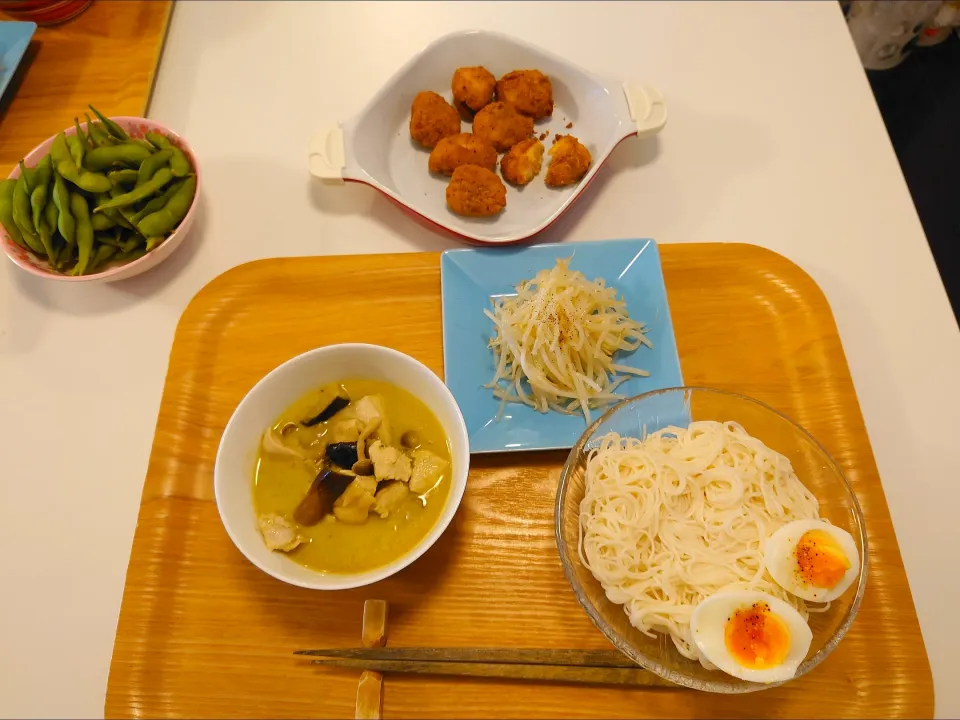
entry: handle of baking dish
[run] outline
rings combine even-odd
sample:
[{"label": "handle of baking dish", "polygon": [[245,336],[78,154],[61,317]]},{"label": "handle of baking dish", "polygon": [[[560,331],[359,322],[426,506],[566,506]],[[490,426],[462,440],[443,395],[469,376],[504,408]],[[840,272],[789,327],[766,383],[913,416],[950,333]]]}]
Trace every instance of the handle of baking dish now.
[{"label": "handle of baking dish", "polygon": [[666,104],[662,94],[655,88],[628,81],[623,83],[623,87],[627,103],[631,116],[637,127],[637,133],[640,138],[658,133],[664,126],[667,118]]},{"label": "handle of baking dish", "polygon": [[336,183],[341,183],[345,180],[343,175],[346,162],[346,149],[343,129],[340,125],[323,129],[313,135],[309,145],[309,168],[312,175],[326,181]]}]

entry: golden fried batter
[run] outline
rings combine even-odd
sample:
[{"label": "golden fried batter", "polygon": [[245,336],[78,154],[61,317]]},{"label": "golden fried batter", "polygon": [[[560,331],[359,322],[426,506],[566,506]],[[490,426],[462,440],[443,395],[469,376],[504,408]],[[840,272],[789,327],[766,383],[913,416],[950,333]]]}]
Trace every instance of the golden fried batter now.
[{"label": "golden fried batter", "polygon": [[463,103],[454,99],[453,104],[463,122],[472,123],[476,113]]},{"label": "golden fried batter", "polygon": [[521,113],[535,119],[552,116],[554,106],[551,81],[548,76],[537,70],[517,70],[504,75],[496,84],[496,99],[510,103]]},{"label": "golden fried batter", "polygon": [[520,114],[513,106],[503,102],[494,102],[489,104],[477,113],[474,119],[473,129],[475,134],[491,143],[498,152],[505,152],[517,143],[531,135],[533,131],[533,120],[529,117]]},{"label": "golden fried batter", "polygon": [[572,135],[558,135],[549,152],[551,159],[545,178],[546,185],[553,187],[560,187],[573,184],[582,179],[591,165],[592,159],[589,150]]},{"label": "golden fried batter", "polygon": [[433,149],[441,138],[458,134],[461,128],[460,118],[456,110],[438,94],[430,91],[424,91],[417,94],[412,104],[410,124],[410,131],[412,138],[424,148]]},{"label": "golden fried batter", "polygon": [[544,147],[538,138],[529,138],[514,145],[501,159],[500,167],[503,178],[514,185],[525,185],[532,181],[541,170],[544,151]]},{"label": "golden fried batter", "polygon": [[496,215],[506,207],[506,189],[499,177],[487,168],[471,165],[462,165],[455,170],[446,191],[446,200],[449,207],[456,214],[472,217],[480,217]]},{"label": "golden fried batter", "polygon": [[497,152],[491,144],[471,133],[463,133],[453,136],[442,138],[430,154],[429,159],[429,172],[451,175],[459,167],[463,165],[473,165],[482,167],[492,171],[496,168],[497,160]]},{"label": "golden fried batter", "polygon": [[456,70],[452,79],[452,90],[455,104],[461,104],[473,112],[477,112],[492,101],[496,82],[496,77],[482,66],[462,67]]}]

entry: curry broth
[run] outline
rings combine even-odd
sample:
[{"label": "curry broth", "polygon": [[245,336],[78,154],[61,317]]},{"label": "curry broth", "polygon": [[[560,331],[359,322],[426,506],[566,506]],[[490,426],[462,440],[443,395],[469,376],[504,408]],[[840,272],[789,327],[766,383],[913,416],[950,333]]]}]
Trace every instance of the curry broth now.
[{"label": "curry broth", "polygon": [[[384,519],[372,513],[361,526],[342,523],[329,514],[315,526],[298,528],[304,543],[287,554],[295,561],[313,570],[332,573],[356,573],[371,570],[391,562],[408,553],[425,537],[438,520],[449,494],[451,466],[447,468],[434,488],[421,496],[410,493],[399,508]],[[367,380],[349,380],[340,383],[354,401],[366,395],[378,394],[383,397],[385,415],[390,421],[395,439],[411,429],[419,434],[421,446],[448,461],[452,460],[448,442],[440,423],[424,403],[411,394],[386,382]],[[289,517],[309,489],[314,477],[304,464],[290,458],[270,456],[261,450],[258,455],[253,484],[254,504],[258,515],[273,513]],[[296,402],[278,418],[275,427],[291,422],[297,423],[315,414],[320,390],[308,394]],[[324,432],[320,425],[315,430]]]}]

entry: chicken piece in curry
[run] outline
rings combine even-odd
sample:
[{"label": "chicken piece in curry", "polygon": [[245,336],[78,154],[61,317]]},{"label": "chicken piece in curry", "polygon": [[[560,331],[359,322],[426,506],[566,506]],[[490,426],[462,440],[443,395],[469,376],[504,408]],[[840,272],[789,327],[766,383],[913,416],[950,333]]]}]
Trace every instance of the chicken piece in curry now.
[{"label": "chicken piece in curry", "polygon": [[368,380],[349,380],[325,386],[296,402],[262,436],[255,472],[253,491],[259,526],[267,546],[316,571],[332,573],[356,573],[374,569],[398,559],[415,547],[437,522],[449,493],[451,457],[448,442],[439,421],[418,398],[388,383]]}]

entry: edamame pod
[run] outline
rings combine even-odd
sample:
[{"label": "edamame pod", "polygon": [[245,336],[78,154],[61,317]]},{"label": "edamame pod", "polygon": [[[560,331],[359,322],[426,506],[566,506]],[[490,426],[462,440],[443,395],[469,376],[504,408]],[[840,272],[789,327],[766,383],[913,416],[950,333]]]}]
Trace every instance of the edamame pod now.
[{"label": "edamame pod", "polygon": [[137,182],[138,176],[138,171],[131,169],[123,169],[121,170],[114,170],[107,173],[107,176],[115,188],[121,185],[133,185]]},{"label": "edamame pod", "polygon": [[13,196],[16,184],[16,180],[12,179],[5,179],[0,184],[0,222],[13,241],[25,249],[29,249],[23,239],[21,231],[13,219]]},{"label": "edamame pod", "polygon": [[[128,229],[136,229],[127,223],[116,208],[109,208],[99,213],[94,213],[94,216],[99,215],[105,215],[115,226],[128,227]],[[110,193],[103,193],[96,196],[95,205],[100,205],[109,201],[111,197]],[[115,191],[111,189],[111,193]]]},{"label": "edamame pod", "polygon": [[92,147],[99,147],[106,142],[109,137],[109,133],[105,129],[102,124],[92,121],[88,113],[84,113],[87,122],[87,126],[91,142]]},{"label": "edamame pod", "polygon": [[155,236],[147,239],[146,244],[146,251],[149,252],[156,247],[164,242],[167,236]]},{"label": "edamame pod", "polygon": [[57,225],[61,236],[70,245],[76,245],[76,223],[73,217],[70,205],[70,196],[63,178],[58,173],[54,173],[54,185],[53,198],[59,212]]},{"label": "edamame pod", "polygon": [[91,221],[95,232],[102,232],[116,226],[114,220],[105,213],[93,214]]},{"label": "edamame pod", "polygon": [[[117,252],[117,247],[102,242],[98,242],[90,261],[86,270],[86,274],[90,274],[97,271],[111,259]],[[94,240],[102,241],[105,237],[97,235]]]},{"label": "edamame pod", "polygon": [[66,136],[66,142],[72,159],[78,168],[82,168],[84,164],[85,149],[79,138],[75,134]]},{"label": "edamame pod", "polygon": [[93,212],[101,212],[108,209],[128,207],[151,196],[174,179],[169,168],[160,168],[150,180],[128,192],[113,198],[109,202],[98,205]]},{"label": "edamame pod", "polygon": [[104,146],[93,149],[85,156],[84,167],[88,170],[96,172],[107,169],[116,164],[139,167],[142,162],[151,156],[151,152],[141,145],[130,142],[126,142],[118,145]]},{"label": "edamame pod", "polygon": [[192,167],[184,152],[178,147],[171,144],[171,150],[173,154],[170,160],[170,166],[172,174],[176,177],[185,177],[192,172]]},{"label": "edamame pod", "polygon": [[136,184],[138,186],[142,185],[151,179],[156,173],[161,168],[169,163],[173,154],[172,149],[164,149],[156,152],[142,162],[137,173]]},{"label": "edamame pod", "polygon": [[52,198],[48,198],[47,202],[44,208],[44,215],[42,223],[43,229],[41,236],[41,242],[45,236],[49,243],[49,251],[48,255],[53,269],[58,268],[61,248],[66,245],[63,241],[56,239],[57,226],[58,220],[58,210]]},{"label": "edamame pod", "polygon": [[[115,232],[112,233],[108,232],[95,232],[95,238],[98,242],[113,246],[119,249],[122,241],[118,238]],[[92,219],[94,220],[100,216],[94,215]],[[114,228],[115,231],[118,228]]]},{"label": "edamame pod", "polygon": [[21,161],[20,163],[21,173],[16,182],[12,202],[12,215],[15,223],[21,231],[22,238],[31,251],[39,255],[45,255],[46,252],[36,233],[36,229],[32,221],[29,190],[29,174]]},{"label": "edamame pod", "polygon": [[137,227],[141,234],[148,238],[167,235],[182,221],[191,207],[196,190],[196,176],[192,175],[185,180],[183,184],[162,209],[147,216],[140,220]]},{"label": "edamame pod", "polygon": [[[53,172],[53,161],[49,154],[43,157],[34,169],[31,181],[31,190],[35,190],[38,186],[50,184]],[[28,179],[30,179],[29,172]]]},{"label": "edamame pod", "polygon": [[48,198],[49,184],[52,173],[52,161],[49,155],[46,155],[35,168],[30,198],[31,208],[31,215],[34,228],[39,232],[44,209]]},{"label": "edamame pod", "polygon": [[76,117],[74,120],[75,128],[75,133],[83,149],[84,153],[88,152],[91,148],[89,140],[87,136],[80,127],[79,121]]},{"label": "edamame pod", "polygon": [[63,248],[60,250],[57,263],[58,269],[63,269],[72,262],[73,262],[77,248],[76,244],[65,244]]},{"label": "edamame pod", "polygon": [[89,207],[84,196],[79,193],[70,193],[70,200],[71,211],[76,221],[76,237],[79,257],[77,264],[70,273],[74,275],[81,275],[85,274],[90,263],[92,255],[94,242],[94,232],[90,218]]},{"label": "edamame pod", "polygon": [[146,139],[157,148],[162,150],[171,148],[172,144],[168,138],[161,133],[151,131],[145,134]]},{"label": "edamame pod", "polygon": [[129,135],[115,122],[105,116],[91,105],[87,105],[90,109],[100,120],[104,125],[109,134],[123,141],[129,140]]},{"label": "edamame pod", "polygon": [[140,236],[135,236],[121,242],[119,247],[122,253],[128,253],[135,250],[139,246],[141,245],[141,241]]},{"label": "edamame pod", "polygon": [[52,237],[56,233],[58,228],[59,212],[55,202],[52,197],[49,197],[44,208],[44,224]]},{"label": "edamame pod", "polygon": [[148,201],[141,210],[133,215],[135,223],[139,222],[142,218],[163,208],[169,200],[179,189],[186,180],[176,180],[166,187],[162,195],[157,196]]},{"label": "edamame pod", "polygon": [[52,158],[56,172],[60,174],[64,180],[71,182],[82,190],[92,193],[99,193],[108,192],[112,186],[111,182],[105,175],[88,171],[77,166],[70,153],[65,135],[61,132],[53,141],[50,154]]}]

